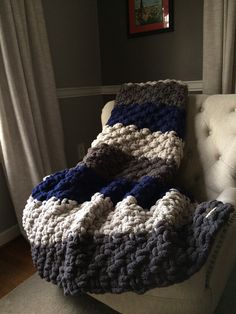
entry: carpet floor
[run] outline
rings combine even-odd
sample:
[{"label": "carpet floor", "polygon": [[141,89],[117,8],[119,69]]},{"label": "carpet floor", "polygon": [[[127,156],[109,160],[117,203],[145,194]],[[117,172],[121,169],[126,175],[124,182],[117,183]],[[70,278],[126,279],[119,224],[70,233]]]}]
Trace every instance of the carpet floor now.
[{"label": "carpet floor", "polygon": [[0,300],[0,313],[3,314],[116,314],[118,313],[87,295],[79,295],[75,297],[69,296],[65,297],[61,289],[54,285],[43,280],[36,274],[35,274],[21,284],[10,293]]},{"label": "carpet floor", "polygon": [[[0,313],[3,314],[116,314],[118,313],[87,295],[69,296],[65,297],[60,289],[52,284],[43,280],[36,274],[35,274],[21,284],[10,293],[0,300]],[[236,267],[231,275],[221,300],[214,314],[236,314]]]}]

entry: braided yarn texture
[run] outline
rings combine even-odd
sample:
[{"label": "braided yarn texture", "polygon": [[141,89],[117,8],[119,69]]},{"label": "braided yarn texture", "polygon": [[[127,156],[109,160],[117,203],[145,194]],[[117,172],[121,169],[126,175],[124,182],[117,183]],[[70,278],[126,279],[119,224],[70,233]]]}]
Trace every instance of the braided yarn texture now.
[{"label": "braided yarn texture", "polygon": [[185,125],[185,110],[188,91],[186,85],[178,81],[167,80],[154,82],[123,84],[117,96],[115,106],[107,123],[92,144],[82,162],[73,167],[50,175],[34,188],[23,211],[23,225],[31,245],[33,261],[41,277],[61,287],[66,295],[83,292],[98,293],[121,293],[129,291],[143,293],[152,288],[168,286],[185,280],[198,271],[206,261],[217,233],[223,224],[229,219],[234,206],[214,200],[199,204],[175,186],[177,172],[183,156]]}]

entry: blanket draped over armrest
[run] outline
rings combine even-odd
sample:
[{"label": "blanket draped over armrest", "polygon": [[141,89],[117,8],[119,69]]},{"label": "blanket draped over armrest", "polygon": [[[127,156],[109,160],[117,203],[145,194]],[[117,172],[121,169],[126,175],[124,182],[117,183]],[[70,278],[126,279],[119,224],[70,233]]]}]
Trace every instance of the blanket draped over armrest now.
[{"label": "blanket draped over armrest", "polygon": [[23,224],[31,245],[33,261],[41,277],[58,285],[64,289],[65,294],[74,294],[78,292],[103,293],[107,292],[116,293],[131,291],[142,293],[152,288],[166,286],[183,281],[199,270],[206,260],[217,232],[228,219],[234,206],[214,200],[198,204],[173,185],[183,154],[185,119],[185,106],[187,98],[187,85],[177,81],[167,80],[137,84],[131,83],[122,85],[121,90],[116,99],[116,104],[108,121],[82,161],[73,168],[64,170],[48,176],[34,189],[24,209]]}]

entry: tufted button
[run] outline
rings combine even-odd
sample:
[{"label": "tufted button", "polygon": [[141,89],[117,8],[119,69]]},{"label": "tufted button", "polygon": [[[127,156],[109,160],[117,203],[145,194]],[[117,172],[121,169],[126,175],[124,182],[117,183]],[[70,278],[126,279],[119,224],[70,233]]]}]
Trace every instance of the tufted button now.
[{"label": "tufted button", "polygon": [[216,157],[217,160],[221,160],[222,158],[223,157],[219,154],[217,154]]},{"label": "tufted button", "polygon": [[200,106],[198,111],[201,112],[205,111],[203,110],[205,109],[201,106]]},{"label": "tufted button", "polygon": [[209,129],[208,132],[208,136],[211,136],[212,134],[212,130]]}]

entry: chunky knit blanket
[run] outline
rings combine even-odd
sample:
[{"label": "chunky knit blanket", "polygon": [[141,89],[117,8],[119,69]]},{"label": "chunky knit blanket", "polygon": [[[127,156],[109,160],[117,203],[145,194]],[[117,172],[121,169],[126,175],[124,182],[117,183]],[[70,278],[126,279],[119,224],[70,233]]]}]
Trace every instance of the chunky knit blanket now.
[{"label": "chunky knit blanket", "polygon": [[33,261],[41,277],[58,285],[64,289],[65,294],[74,294],[78,292],[103,293],[107,292],[116,293],[131,291],[142,293],[154,287],[162,287],[183,281],[199,270],[207,258],[217,231],[227,220],[233,210],[233,206],[214,200],[198,204],[174,186],[174,179],[183,155],[185,115],[185,105],[187,97],[187,86],[180,82],[168,80],[136,84],[124,84],[116,99],[116,104],[110,118],[82,161],[73,168],[64,170],[48,176],[35,188],[29,198],[23,214],[23,224],[31,245]]}]

